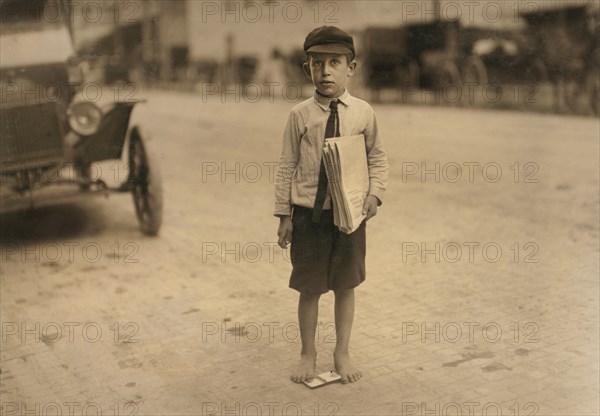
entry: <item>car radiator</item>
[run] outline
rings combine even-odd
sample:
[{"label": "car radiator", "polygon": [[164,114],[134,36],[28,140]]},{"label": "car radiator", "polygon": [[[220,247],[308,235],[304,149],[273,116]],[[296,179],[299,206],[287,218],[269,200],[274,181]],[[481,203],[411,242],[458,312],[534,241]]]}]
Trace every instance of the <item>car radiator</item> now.
[{"label": "car radiator", "polygon": [[3,174],[20,170],[41,168],[61,161],[64,153],[63,142],[63,135],[57,111],[57,102],[0,107],[0,165]]}]

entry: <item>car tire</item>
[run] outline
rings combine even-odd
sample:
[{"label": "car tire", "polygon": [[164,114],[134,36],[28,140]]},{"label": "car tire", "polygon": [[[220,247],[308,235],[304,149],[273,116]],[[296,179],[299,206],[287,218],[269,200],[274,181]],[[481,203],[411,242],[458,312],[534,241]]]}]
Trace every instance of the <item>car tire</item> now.
[{"label": "car tire", "polygon": [[157,236],[162,225],[163,197],[162,181],[157,159],[140,134],[138,129],[134,128],[130,139],[128,156],[130,173],[130,182],[134,205],[141,231],[145,234],[151,236]]}]

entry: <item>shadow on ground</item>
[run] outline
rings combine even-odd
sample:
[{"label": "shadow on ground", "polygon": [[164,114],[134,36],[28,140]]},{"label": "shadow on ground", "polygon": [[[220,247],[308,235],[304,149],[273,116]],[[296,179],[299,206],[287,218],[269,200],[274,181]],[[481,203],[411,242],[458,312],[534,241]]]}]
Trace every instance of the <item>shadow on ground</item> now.
[{"label": "shadow on ground", "polygon": [[48,207],[43,207],[0,215],[0,243],[28,242],[49,241],[60,239],[71,238],[97,234],[105,226],[102,215],[94,210],[77,204],[62,204]]}]

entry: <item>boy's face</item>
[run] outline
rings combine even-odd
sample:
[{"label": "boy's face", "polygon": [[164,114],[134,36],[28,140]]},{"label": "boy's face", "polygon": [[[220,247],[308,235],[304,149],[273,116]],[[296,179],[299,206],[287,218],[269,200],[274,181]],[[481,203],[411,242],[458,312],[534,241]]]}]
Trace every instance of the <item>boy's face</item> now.
[{"label": "boy's face", "polygon": [[325,53],[310,53],[307,61],[304,65],[304,69],[307,76],[312,81],[320,95],[330,98],[336,98],[340,96],[344,93],[346,83],[348,78],[354,75],[356,65],[356,61],[349,62],[349,58],[345,55]]}]

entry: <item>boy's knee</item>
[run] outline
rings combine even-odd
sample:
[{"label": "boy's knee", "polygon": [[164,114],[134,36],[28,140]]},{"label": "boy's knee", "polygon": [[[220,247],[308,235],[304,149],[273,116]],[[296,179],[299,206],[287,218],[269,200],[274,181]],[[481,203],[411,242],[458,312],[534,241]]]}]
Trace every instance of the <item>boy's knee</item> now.
[{"label": "boy's knee", "polygon": [[308,301],[314,301],[320,299],[321,294],[319,293],[300,293],[300,296],[301,300]]},{"label": "boy's knee", "polygon": [[334,290],[334,293],[336,297],[339,296],[349,296],[353,294],[354,292],[354,288],[349,288],[351,289],[342,289]]}]

